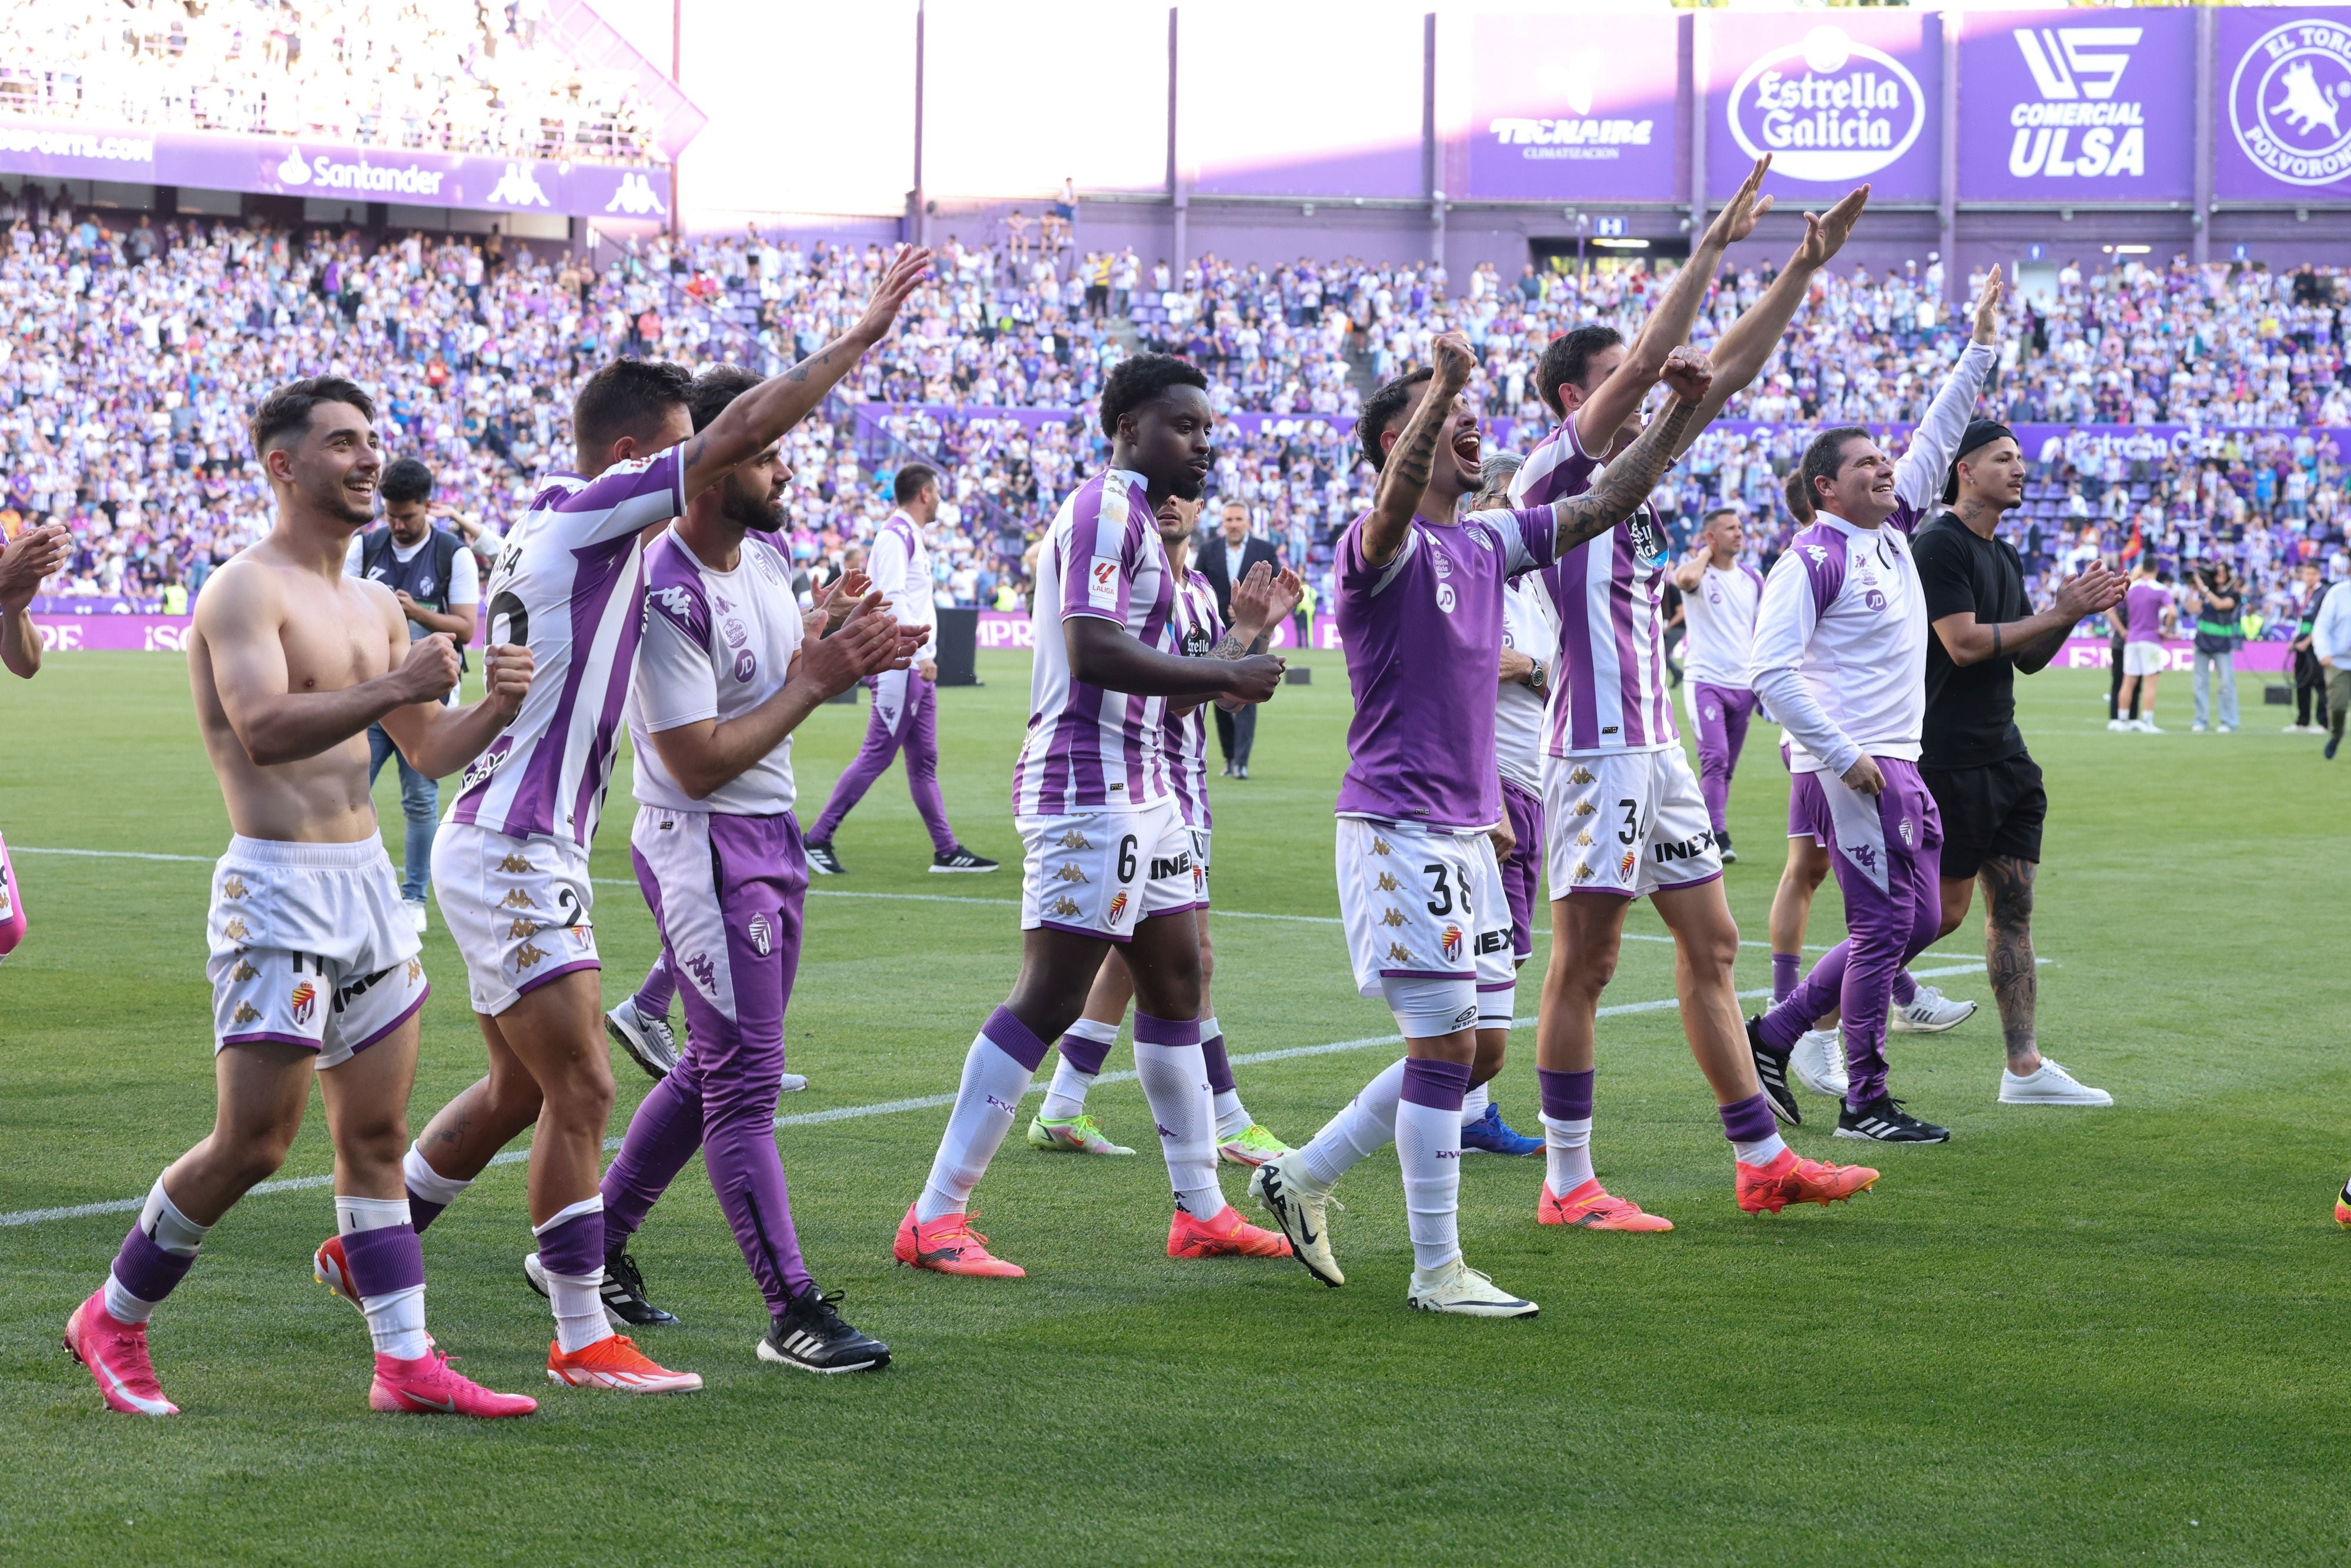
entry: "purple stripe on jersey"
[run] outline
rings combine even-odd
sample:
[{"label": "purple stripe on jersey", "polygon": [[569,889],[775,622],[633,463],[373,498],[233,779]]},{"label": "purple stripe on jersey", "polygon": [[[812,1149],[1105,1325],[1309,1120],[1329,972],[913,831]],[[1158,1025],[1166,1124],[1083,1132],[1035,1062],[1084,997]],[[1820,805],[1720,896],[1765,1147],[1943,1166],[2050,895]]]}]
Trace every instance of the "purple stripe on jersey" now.
[{"label": "purple stripe on jersey", "polygon": [[1894,513],[1886,520],[1887,524],[1907,536],[1914,533],[1925,515],[1922,510],[1905,501],[1898,501]]},{"label": "purple stripe on jersey", "polygon": [[[575,836],[583,846],[590,841],[601,811],[616,753],[616,740],[632,681],[637,647],[643,634],[643,614],[625,615],[621,624],[609,679],[588,759],[583,768],[572,811]],[[642,598],[644,581],[641,557],[633,591]]]},{"label": "purple stripe on jersey", "polygon": [[1593,540],[1579,546],[1545,578],[1559,614],[1561,661],[1567,674],[1567,741],[1570,750],[1592,749],[1597,746],[1596,706],[1596,674],[1589,657],[1576,656],[1590,647],[1589,594],[1584,583]]},{"label": "purple stripe on jersey", "polygon": [[[527,837],[535,832],[557,835],[555,807],[573,712],[579,701],[595,632],[614,588],[623,577],[622,565],[632,566],[635,587],[643,585],[641,564],[631,558],[636,537],[629,535],[572,553],[578,564],[569,604],[572,641],[560,698],[541,733],[535,738],[504,822],[496,829],[512,837]],[[622,660],[620,680],[625,691],[626,662]]]},{"label": "purple stripe on jersey", "polygon": [[1801,533],[1790,546],[1804,567],[1812,588],[1815,620],[1822,615],[1840,593],[1847,573],[1847,540],[1836,528],[1816,523]]},{"label": "purple stripe on jersey", "polygon": [[[1157,774],[1160,787],[1165,789],[1165,750],[1159,736],[1151,733],[1154,727],[1140,720],[1144,699],[1129,696],[1123,720],[1123,756],[1129,800],[1144,800],[1159,791],[1149,789],[1147,775]],[[1156,647],[1162,642],[1176,606],[1172,571],[1164,569],[1157,574],[1158,592],[1138,637],[1146,647]],[[1156,524],[1150,515],[1138,512],[1129,527],[1124,547],[1130,556],[1143,547],[1139,535],[1145,523]]]},{"label": "purple stripe on jersey", "polygon": [[1634,629],[1633,564],[1630,549],[1622,547],[1621,530],[1613,530],[1594,544],[1604,543],[1608,549],[1609,583],[1608,610],[1618,669],[1620,725],[1624,742],[1629,746],[1646,745],[1651,737],[1646,719],[1636,698],[1639,687]]},{"label": "purple stripe on jersey", "polygon": [[1751,580],[1760,597],[1765,586],[1765,578],[1753,565],[1742,560],[1739,564],[1739,569]]}]

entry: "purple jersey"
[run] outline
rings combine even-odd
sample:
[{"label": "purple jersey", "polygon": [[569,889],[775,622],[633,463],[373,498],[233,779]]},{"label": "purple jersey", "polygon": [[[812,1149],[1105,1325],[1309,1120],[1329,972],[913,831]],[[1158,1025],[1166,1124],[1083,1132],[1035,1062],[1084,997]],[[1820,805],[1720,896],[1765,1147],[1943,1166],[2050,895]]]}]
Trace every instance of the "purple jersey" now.
[{"label": "purple jersey", "polygon": [[2152,580],[2129,585],[2125,597],[2125,610],[2128,628],[2126,641],[2133,643],[2152,643],[2159,640],[2163,612],[2174,603],[2173,591]]},{"label": "purple jersey", "polygon": [[[1213,826],[1207,793],[1207,702],[1180,715],[1171,713],[1166,720],[1165,742],[1171,786],[1183,821],[1187,827],[1206,831]],[[1225,627],[1218,614],[1213,590],[1198,571],[1187,571],[1176,587],[1178,624],[1183,653],[1192,657],[1206,657],[1223,635]]]},{"label": "purple jersey", "polygon": [[1028,736],[1016,766],[1013,787],[1015,816],[1060,815],[1092,810],[1131,810],[1170,795],[1165,743],[1165,699],[1112,691],[1076,680],[1070,664],[1063,624],[1071,617],[1106,619],[1157,653],[1180,653],[1173,576],[1160,541],[1144,476],[1113,467],[1084,483],[1063,502],[1040,547],[1033,599],[1032,709]]},{"label": "purple jersey", "polygon": [[[1559,644],[1546,733],[1550,754],[1647,751],[1677,743],[1663,645],[1662,574],[1668,563],[1667,535],[1652,507],[1646,502],[1623,524],[1575,548],[1541,575],[1559,626]],[[1585,493],[1605,467],[1601,458],[1584,450],[1572,417],[1538,445],[1513,479],[1512,498],[1521,506],[1548,506]]]},{"label": "purple jersey", "polygon": [[465,771],[448,817],[517,838],[547,835],[588,848],[601,815],[642,626],[645,587],[639,534],[684,510],[683,448],[613,466],[593,480],[559,473],[543,480],[525,517],[508,535],[484,593],[484,643],[527,644],[535,661],[533,682],[517,717]]},{"label": "purple jersey", "polygon": [[1557,533],[1553,513],[1545,507],[1475,512],[1448,526],[1416,517],[1399,552],[1385,567],[1373,567],[1361,554],[1364,517],[1351,524],[1339,541],[1333,572],[1335,609],[1356,709],[1348,732],[1349,764],[1337,799],[1337,814],[1458,830],[1489,829],[1502,819],[1496,747],[1496,695],[1504,632],[1504,591],[1510,579],[1551,564]]}]

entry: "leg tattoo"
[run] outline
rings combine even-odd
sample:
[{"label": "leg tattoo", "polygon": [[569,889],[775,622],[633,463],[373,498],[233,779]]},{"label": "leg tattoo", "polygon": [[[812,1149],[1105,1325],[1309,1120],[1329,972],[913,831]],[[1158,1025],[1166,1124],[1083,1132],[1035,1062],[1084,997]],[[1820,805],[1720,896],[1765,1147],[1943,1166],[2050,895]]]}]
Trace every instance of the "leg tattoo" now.
[{"label": "leg tattoo", "polygon": [[2009,857],[1991,857],[1983,862],[1980,874],[1987,903],[1986,943],[1987,965],[1999,1010],[2010,1070],[2020,1072],[2039,1068],[2035,1024],[2037,973],[2030,929],[2035,863]]}]

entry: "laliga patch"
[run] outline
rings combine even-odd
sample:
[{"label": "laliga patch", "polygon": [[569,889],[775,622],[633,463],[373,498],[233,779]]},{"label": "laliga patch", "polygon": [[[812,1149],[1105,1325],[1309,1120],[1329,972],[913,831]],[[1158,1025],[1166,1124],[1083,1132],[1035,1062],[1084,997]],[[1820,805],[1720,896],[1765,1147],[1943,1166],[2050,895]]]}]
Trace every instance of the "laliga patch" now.
[{"label": "laliga patch", "polygon": [[1088,581],[1088,602],[1091,608],[1114,610],[1117,606],[1119,588],[1123,569],[1121,559],[1112,556],[1097,556],[1091,562]]}]

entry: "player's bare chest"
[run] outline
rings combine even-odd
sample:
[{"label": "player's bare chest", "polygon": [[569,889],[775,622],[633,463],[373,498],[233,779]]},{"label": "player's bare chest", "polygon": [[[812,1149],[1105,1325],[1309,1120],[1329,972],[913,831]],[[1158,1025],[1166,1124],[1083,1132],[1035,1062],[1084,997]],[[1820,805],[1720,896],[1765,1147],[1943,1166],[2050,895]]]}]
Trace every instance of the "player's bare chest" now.
[{"label": "player's bare chest", "polygon": [[390,651],[383,622],[364,600],[351,594],[314,594],[296,601],[281,632],[289,691],[298,693],[341,690],[384,674],[389,667]]}]

